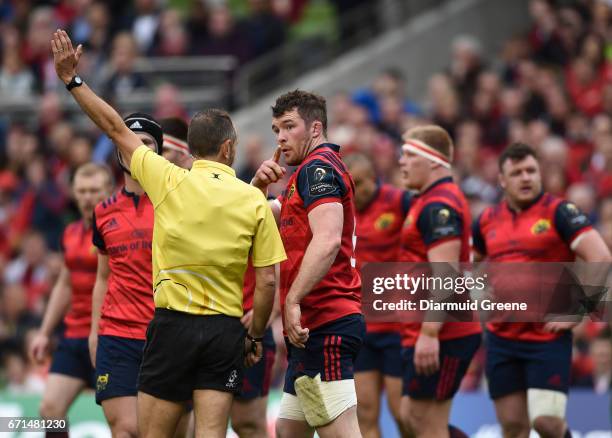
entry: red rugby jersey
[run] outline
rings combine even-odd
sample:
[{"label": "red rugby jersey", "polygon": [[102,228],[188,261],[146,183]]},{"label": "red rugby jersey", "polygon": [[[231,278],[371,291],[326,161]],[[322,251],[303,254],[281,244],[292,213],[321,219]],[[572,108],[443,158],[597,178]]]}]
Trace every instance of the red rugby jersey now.
[{"label": "red rugby jersey", "polygon": [[110,274],[108,288],[101,311],[99,334],[144,340],[148,323],[152,319],[154,308],[152,285],[152,238],[154,218],[154,208],[146,194],[138,196],[123,189],[95,207],[93,241],[101,253],[109,255]]},{"label": "red rugby jersey", "polygon": [[[470,258],[471,216],[467,201],[458,186],[454,184],[450,176],[437,181],[420,194],[414,198],[402,230],[399,260],[405,262],[414,262],[427,263],[427,251],[442,243],[456,239],[461,239],[460,257],[459,262],[468,262]],[[482,332],[479,322],[450,322],[443,324],[439,334],[439,340],[447,340],[467,336]],[[414,346],[420,332],[420,323],[408,323],[403,325],[402,342],[403,346]]]},{"label": "red rugby jersey", "polygon": [[[575,260],[575,256],[569,245],[582,233],[592,228],[588,219],[576,206],[550,194],[544,192],[528,207],[519,212],[512,211],[506,201],[485,210],[473,224],[474,248],[492,262],[570,262]],[[544,332],[542,323],[489,323],[486,327],[492,332],[507,339],[546,342],[557,338],[560,334]]]},{"label": "red rugby jersey", "polygon": [[347,315],[361,313],[360,277],[354,265],[355,216],[354,201],[354,184],[339,154],[339,146],[327,143],[319,146],[307,156],[290,178],[281,198],[280,232],[288,259],[281,263],[280,290],[281,310],[284,316],[285,299],[298,273],[305,251],[312,238],[308,217],[309,211],[324,203],[337,202],[343,205],[344,219],[340,249],[329,271],[301,302],[301,322],[303,327],[313,329]]},{"label": "red rugby jersey", "polygon": [[[385,184],[378,187],[374,197],[364,209],[356,211],[357,232],[356,251],[357,268],[360,269],[363,264],[369,262],[392,262],[398,260],[400,237],[403,222],[410,205],[410,193]],[[367,331],[372,333],[397,332],[401,329],[401,323],[373,323],[367,322]]]},{"label": "red rugby jersey", "polygon": [[65,338],[87,338],[90,333],[92,293],[96,278],[97,266],[97,249],[92,243],[93,231],[91,227],[87,228],[83,220],[79,220],[69,224],[64,231],[61,242],[65,264],[69,272],[71,288],[71,302],[70,309],[64,318]]}]

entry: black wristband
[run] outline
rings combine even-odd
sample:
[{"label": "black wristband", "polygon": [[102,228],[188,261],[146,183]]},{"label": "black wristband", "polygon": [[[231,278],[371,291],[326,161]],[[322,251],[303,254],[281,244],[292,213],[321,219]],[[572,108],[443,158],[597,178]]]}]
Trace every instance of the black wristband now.
[{"label": "black wristband", "polygon": [[250,341],[254,343],[262,343],[263,339],[263,337],[260,337],[256,338],[252,336],[248,333],[246,334],[246,338]]},{"label": "black wristband", "polygon": [[70,91],[74,88],[80,86],[84,83],[80,76],[77,75],[76,74],[66,86],[66,88],[69,92]]}]

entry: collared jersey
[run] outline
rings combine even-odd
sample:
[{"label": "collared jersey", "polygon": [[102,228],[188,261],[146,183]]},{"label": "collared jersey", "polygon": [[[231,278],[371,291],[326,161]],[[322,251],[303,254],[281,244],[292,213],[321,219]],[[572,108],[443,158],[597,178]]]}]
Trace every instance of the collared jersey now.
[{"label": "collared jersey", "polygon": [[303,327],[313,329],[347,315],[361,313],[361,280],[354,263],[355,224],[354,193],[353,181],[339,155],[339,146],[330,144],[322,144],[309,154],[292,175],[280,200],[281,204],[280,225],[281,236],[287,252],[287,260],[281,264],[280,287],[281,309],[284,315],[285,299],[299,271],[306,250],[312,238],[308,217],[308,213],[319,205],[335,202],[340,203],[343,209],[343,225],[340,249],[328,272],[301,302],[301,322]]},{"label": "collared jersey", "polygon": [[141,340],[145,339],[147,326],[152,318],[154,309],[151,282],[152,275],[151,266],[151,245],[153,229],[153,207],[147,195],[137,195],[122,188],[120,191],[96,206],[94,216],[93,242],[101,253],[108,255],[110,274],[108,281],[108,289],[103,302],[98,335],[108,335]]},{"label": "collared jersey", "polygon": [[[491,262],[570,262],[576,259],[570,245],[582,234],[592,228],[588,218],[573,204],[547,193],[543,193],[528,207],[519,212],[512,211],[505,200],[495,206],[486,208],[473,225],[474,248]],[[487,325],[488,329],[498,335],[509,339],[544,342],[556,339],[559,335],[542,331],[542,323],[491,323]]]},{"label": "collared jersey", "polygon": [[[400,245],[400,236],[403,223],[409,208],[411,195],[407,192],[394,187],[388,184],[379,185],[373,198],[365,208],[356,211],[356,260],[358,270],[367,262],[393,262],[398,260]],[[398,323],[379,323],[367,322],[367,331],[373,333],[399,331],[402,325]]]},{"label": "collared jersey", "polygon": [[284,260],[286,256],[272,212],[262,192],[236,178],[234,170],[222,163],[196,159],[191,170],[186,170],[174,165],[145,146],[141,146],[134,152],[131,162],[132,176],[141,184],[153,203],[155,211],[155,226],[153,238],[153,283],[156,307],[200,315],[222,314],[238,317],[243,315],[243,279],[250,253],[254,267],[269,266]]},{"label": "collared jersey", "polygon": [[97,260],[98,256],[96,248],[92,243],[93,232],[92,227],[86,227],[83,219],[69,224],[64,231],[61,243],[65,265],[69,273],[71,289],[71,300],[70,309],[64,318],[65,338],[85,338],[89,336],[91,321],[92,291],[95,284],[97,269]]},{"label": "collared jersey", "polygon": [[[470,261],[471,217],[468,203],[458,186],[454,184],[450,176],[439,180],[430,186],[422,193],[414,198],[404,224],[401,235],[400,261],[422,263],[428,262],[427,252],[439,244],[460,238],[460,262],[466,262]],[[447,340],[467,336],[481,332],[480,324],[476,322],[449,322],[443,324],[439,334],[439,340]],[[420,331],[420,323],[408,323],[403,325],[402,342],[403,346],[414,346]]]}]

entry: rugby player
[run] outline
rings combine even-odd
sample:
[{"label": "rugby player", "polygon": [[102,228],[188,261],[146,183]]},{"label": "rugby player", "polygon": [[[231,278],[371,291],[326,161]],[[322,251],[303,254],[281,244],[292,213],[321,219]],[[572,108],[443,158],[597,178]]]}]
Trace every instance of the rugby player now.
[{"label": "rugby player", "polygon": [[64,231],[61,242],[64,262],[57,280],[51,292],[49,301],[40,328],[31,343],[29,354],[33,361],[42,362],[48,353],[50,337],[63,315],[65,330],[54,353],[40,407],[40,414],[42,418],[61,419],[66,417],[69,407],[83,388],[94,388],[95,377],[89,354],[88,339],[90,329],[92,293],[96,277],[97,261],[97,252],[92,243],[92,224],[93,212],[96,204],[108,196],[112,190],[113,180],[110,170],[105,166],[92,163],[88,163],[79,167],[74,174],[72,185],[72,192],[81,216],[80,220],[70,223]]},{"label": "rugby player", "polygon": [[[378,181],[373,164],[365,154],[353,153],[343,159],[355,183],[356,229],[357,238],[356,251],[356,260],[358,270],[367,262],[392,262],[398,260],[401,229],[410,205],[411,194],[387,184],[383,184]],[[355,382],[358,402],[357,411],[361,433],[366,438],[376,438],[381,436],[379,422],[381,393],[385,390],[391,413],[401,428],[399,413],[402,387],[401,340],[399,323],[375,323],[366,321],[366,337],[355,362]]]},{"label": "rugby player", "polygon": [[[327,120],[325,99],[309,92],[297,90],[280,96],[272,109],[273,114],[272,127],[286,164],[297,166],[282,196],[273,203],[273,211],[279,219],[280,231],[288,258],[280,267],[280,297],[284,328],[287,338],[288,364],[277,426],[277,436],[290,438],[312,436],[315,429],[320,437],[361,437],[356,412],[357,401],[353,376],[353,365],[366,330],[361,310],[360,289],[361,283],[354,260],[355,232],[354,189],[353,182],[339,155],[339,146],[327,142]],[[274,160],[266,160],[258,170],[251,183],[266,193],[268,185],[282,178],[286,170]]]},{"label": "rugby player", "polygon": [[[401,235],[400,261],[420,263],[433,262],[468,262],[470,258],[471,220],[468,203],[459,188],[452,180],[451,165],[453,154],[453,144],[449,135],[443,128],[433,125],[414,127],[405,133],[400,165],[406,188],[418,191],[404,224]],[[452,400],[469,365],[481,342],[481,330],[479,322],[429,322],[404,324],[402,334],[404,369],[401,409],[402,422],[407,431],[416,436],[454,437],[464,435],[458,429],[448,425]]]},{"label": "rugby player", "polygon": [[[499,157],[499,181],[504,193],[504,200],[498,205],[485,209],[473,225],[474,248],[478,255],[492,262],[572,262],[578,257],[587,262],[610,262],[612,258],[609,250],[599,233],[593,229],[587,217],[574,204],[542,191],[542,176],[535,151],[528,145],[516,143],[509,146]],[[527,438],[532,427],[543,437],[571,437],[565,418],[572,350],[571,328],[578,322],[516,323],[488,323],[486,336],[487,348],[486,371],[490,395],[494,401],[497,415],[505,437]]]}]

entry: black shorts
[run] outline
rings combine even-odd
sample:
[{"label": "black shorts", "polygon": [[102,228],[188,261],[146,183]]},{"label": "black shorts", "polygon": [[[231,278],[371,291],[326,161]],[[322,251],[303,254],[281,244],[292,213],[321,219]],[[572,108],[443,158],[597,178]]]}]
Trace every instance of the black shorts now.
[{"label": "black shorts", "polygon": [[444,401],[452,398],[458,390],[462,379],[466,373],[471,361],[481,344],[481,334],[475,334],[453,339],[440,341],[439,359],[440,369],[432,375],[417,374],[414,362],[415,347],[408,347],[403,350],[403,359],[404,373],[402,394],[418,400],[431,400]]},{"label": "black shorts", "polygon": [[285,375],[284,392],[295,395],[295,380],[304,375],[313,378],[319,374],[322,381],[334,381],[354,378],[354,362],[361,347],[365,333],[365,322],[362,314],[351,314],[330,322],[311,331],[304,348],[295,347],[285,337],[288,353],[288,367]]},{"label": "black shorts", "polygon": [[535,342],[506,339],[490,332],[486,332],[487,349],[486,374],[489,386],[489,393],[493,400],[518,391],[525,391],[531,388],[546,389],[566,393],[568,392],[571,365],[572,347],[572,335],[569,331],[564,333],[555,340],[543,342]]},{"label": "black shorts", "polygon": [[106,400],[118,397],[137,397],[138,370],[141,364],[144,344],[143,340],[126,338],[115,336],[99,335],[96,357],[96,403],[100,404]]},{"label": "black shorts", "polygon": [[62,337],[57,348],[54,352],[51,367],[48,372],[73,377],[81,380],[85,382],[88,388],[95,388],[95,372],[90,359],[88,343],[88,338],[68,338]]},{"label": "black shorts", "polygon": [[203,389],[239,393],[242,387],[244,355],[244,345],[245,331],[239,318],[222,315],[197,315],[157,308],[147,330],[147,340],[145,346],[139,381],[139,391],[164,400],[180,402],[192,399],[193,391]]}]

